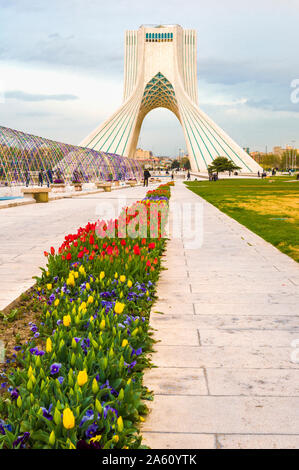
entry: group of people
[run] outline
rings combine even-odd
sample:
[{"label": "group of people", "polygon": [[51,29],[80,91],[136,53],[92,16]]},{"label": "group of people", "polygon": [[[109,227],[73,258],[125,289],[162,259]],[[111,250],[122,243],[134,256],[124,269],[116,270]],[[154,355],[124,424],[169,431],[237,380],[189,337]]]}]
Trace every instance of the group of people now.
[{"label": "group of people", "polygon": [[[151,175],[149,171],[150,170],[145,169],[144,172],[144,186],[148,186],[148,182]],[[174,171],[172,171],[171,176],[171,180],[174,180]],[[187,179],[190,180],[190,173],[188,169]],[[167,171],[166,169],[166,175],[170,174],[169,173],[168,169]]]},{"label": "group of people", "polygon": [[[46,171],[40,169],[38,175],[38,185],[42,187],[44,182],[44,175],[45,177],[46,183],[49,188],[49,185],[53,183],[53,172],[50,168]],[[27,169],[25,172],[25,181],[26,187],[28,187],[30,183],[30,173]]]}]

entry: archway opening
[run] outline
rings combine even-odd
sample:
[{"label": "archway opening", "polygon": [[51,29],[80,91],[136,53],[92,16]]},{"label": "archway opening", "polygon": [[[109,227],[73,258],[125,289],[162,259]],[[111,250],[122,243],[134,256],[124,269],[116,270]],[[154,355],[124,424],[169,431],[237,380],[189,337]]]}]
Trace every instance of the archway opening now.
[{"label": "archway opening", "polygon": [[175,114],[166,108],[155,108],[146,115],[142,124],[138,141],[137,148],[151,151],[154,156],[165,156],[173,158],[182,156],[187,152],[186,143],[181,125]]}]

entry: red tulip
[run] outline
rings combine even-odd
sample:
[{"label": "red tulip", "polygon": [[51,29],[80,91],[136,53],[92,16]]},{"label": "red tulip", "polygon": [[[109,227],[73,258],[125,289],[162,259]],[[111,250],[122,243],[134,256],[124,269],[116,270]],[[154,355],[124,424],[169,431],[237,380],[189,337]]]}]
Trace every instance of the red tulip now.
[{"label": "red tulip", "polygon": [[135,245],[133,248],[134,254],[136,255],[140,255],[140,249],[138,245]]}]

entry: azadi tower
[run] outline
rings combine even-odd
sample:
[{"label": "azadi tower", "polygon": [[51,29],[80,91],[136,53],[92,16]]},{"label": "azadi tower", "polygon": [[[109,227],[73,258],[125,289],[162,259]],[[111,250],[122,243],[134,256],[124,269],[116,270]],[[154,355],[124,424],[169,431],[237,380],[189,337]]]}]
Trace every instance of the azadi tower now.
[{"label": "azadi tower", "polygon": [[201,171],[207,171],[207,166],[218,156],[226,156],[241,168],[242,173],[255,173],[262,170],[260,166],[209,117],[199,108],[197,84],[197,39],[195,30],[184,30],[180,25],[170,25],[148,26],[143,25],[136,31],[125,31],[124,92],[123,104],[117,111],[82,141],[80,145],[86,147],[133,158],[144,118],[152,109],[159,107],[166,107],[176,115],[182,126],[192,170],[196,172]]}]

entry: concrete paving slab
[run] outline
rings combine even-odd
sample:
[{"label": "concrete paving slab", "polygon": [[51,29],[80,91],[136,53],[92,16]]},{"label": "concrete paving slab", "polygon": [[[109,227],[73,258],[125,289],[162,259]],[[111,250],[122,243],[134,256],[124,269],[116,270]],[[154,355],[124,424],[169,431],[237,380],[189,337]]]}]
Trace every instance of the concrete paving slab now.
[{"label": "concrete paving slab", "polygon": [[274,435],[259,434],[251,435],[221,435],[217,435],[217,448],[220,449],[299,449],[299,435],[282,435],[278,434]]},{"label": "concrete paving slab", "polygon": [[163,376],[161,381],[161,369],[157,368],[153,368],[145,372],[144,383],[151,382],[151,389],[154,391],[155,395],[207,395],[208,392],[207,387],[206,379],[204,374],[204,370],[200,368],[196,369],[188,368],[163,368]]},{"label": "concrete paving slab", "polygon": [[256,369],[232,369],[232,370],[217,368],[218,369],[208,368],[206,372],[209,389],[211,395],[226,395],[231,396],[235,395],[256,396],[280,396],[299,397],[299,369]]},{"label": "concrete paving slab", "polygon": [[212,449],[216,448],[216,439],[214,435],[210,434],[180,433],[163,433],[147,432],[143,432],[143,443],[147,445],[153,449]]},{"label": "concrete paving slab", "polygon": [[289,348],[276,348],[272,346],[254,349],[250,347],[209,346],[205,347],[187,346],[163,346],[158,344],[154,346],[155,354],[153,358],[153,363],[159,367],[189,367],[194,368],[198,367],[213,368],[222,368],[235,369],[246,368],[253,369],[266,368],[299,369],[299,363],[292,362],[291,356],[295,349],[290,346]]},{"label": "concrete paving slab", "polygon": [[250,347],[253,349],[265,347],[282,348],[290,347],[292,341],[298,338],[298,332],[295,332],[287,330],[261,330],[263,331],[255,330],[219,329],[217,328],[208,330],[206,329],[199,330],[201,345],[206,346],[221,346],[238,347],[236,346],[245,347]]},{"label": "concrete paving slab", "polygon": [[142,428],[145,431],[168,433],[170,428],[173,432],[183,433],[187,432],[210,433],[256,434],[260,433],[269,434],[299,434],[299,397],[263,397],[223,396],[219,397],[209,396],[171,396],[157,395],[154,400],[155,406],[151,407],[151,411]]}]

